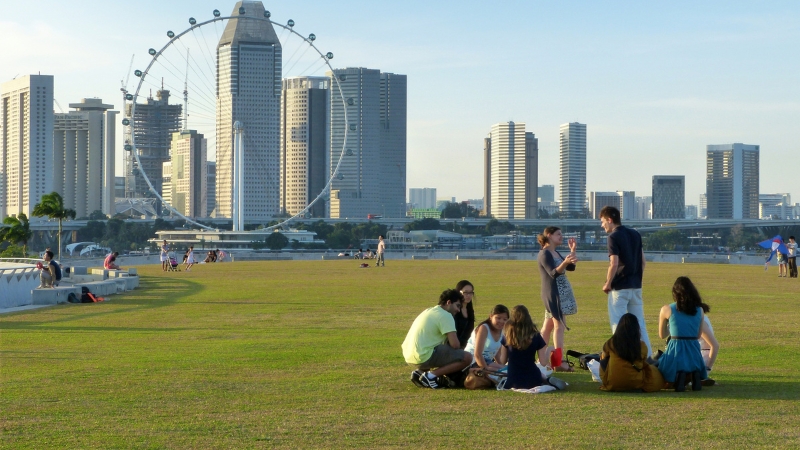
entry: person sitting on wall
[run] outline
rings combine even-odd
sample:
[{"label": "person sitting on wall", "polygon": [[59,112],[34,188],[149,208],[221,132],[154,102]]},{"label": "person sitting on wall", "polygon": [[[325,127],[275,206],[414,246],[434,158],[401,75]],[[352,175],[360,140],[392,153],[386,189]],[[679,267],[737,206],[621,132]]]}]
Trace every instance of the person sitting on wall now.
[{"label": "person sitting on wall", "polygon": [[121,270],[120,265],[119,267],[116,263],[116,259],[118,255],[119,257],[119,252],[113,252],[107,256],[104,262],[104,268],[108,270]]}]

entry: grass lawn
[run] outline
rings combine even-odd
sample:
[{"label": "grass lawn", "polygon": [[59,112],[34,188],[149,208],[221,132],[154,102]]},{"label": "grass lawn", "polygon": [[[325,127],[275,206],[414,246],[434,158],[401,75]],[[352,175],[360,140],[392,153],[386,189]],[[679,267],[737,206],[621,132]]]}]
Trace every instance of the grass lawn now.
[{"label": "grass lawn", "polygon": [[[540,326],[543,313],[535,261],[388,261],[385,268],[358,269],[355,261],[290,261],[200,265],[188,273],[163,273],[158,266],[140,267],[141,288],[98,304],[60,306],[0,316],[0,448],[338,448],[342,447],[507,448],[612,448],[635,447],[690,448],[800,447],[800,385],[797,378],[800,349],[800,283],[754,266],[647,264],[644,293],[648,330],[655,348],[665,347],[657,337],[656,321],[660,307],[671,302],[671,285],[678,275],[689,275],[712,308],[710,316],[722,348],[712,375],[720,384],[697,392],[605,393],[584,370],[561,376],[571,384],[567,391],[533,396],[511,392],[419,389],[409,382],[410,369],[404,362],[399,347],[415,315],[437,302],[440,292],[466,277],[476,285],[476,314],[481,320],[496,303],[528,305]],[[569,276],[577,297],[580,311],[567,322],[566,348],[596,352],[610,335],[605,296],[601,290],[606,264],[585,262]]]}]

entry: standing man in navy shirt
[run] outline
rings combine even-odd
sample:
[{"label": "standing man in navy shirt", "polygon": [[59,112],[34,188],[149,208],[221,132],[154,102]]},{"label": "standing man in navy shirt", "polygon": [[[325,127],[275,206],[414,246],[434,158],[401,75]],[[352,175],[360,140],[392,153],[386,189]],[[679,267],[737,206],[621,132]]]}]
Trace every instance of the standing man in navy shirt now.
[{"label": "standing man in navy shirt", "polygon": [[621,225],[620,211],[616,207],[606,206],[600,210],[601,227],[608,233],[607,242],[610,262],[603,291],[608,294],[608,309],[612,333],[614,332],[621,317],[626,313],[632,313],[637,317],[641,332],[641,340],[647,345],[648,356],[652,356],[652,350],[644,319],[642,293],[642,279],[645,263],[641,235],[635,230]]}]

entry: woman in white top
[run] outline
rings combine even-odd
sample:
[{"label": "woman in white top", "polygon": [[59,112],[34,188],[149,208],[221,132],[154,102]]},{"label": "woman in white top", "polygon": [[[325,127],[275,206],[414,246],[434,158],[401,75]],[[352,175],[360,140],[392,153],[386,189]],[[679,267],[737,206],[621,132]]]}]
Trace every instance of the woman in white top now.
[{"label": "woman in white top", "polygon": [[168,257],[169,250],[169,246],[166,240],[164,240],[161,249],[160,256],[160,260],[162,264],[162,270],[167,272],[169,264],[169,255]]},{"label": "woman in white top", "polygon": [[471,367],[487,368],[491,370],[498,370],[505,367],[501,364],[494,362],[494,358],[501,346],[502,331],[509,318],[509,309],[503,305],[496,305],[491,312],[489,318],[478,324],[472,333],[464,350],[474,355]]},{"label": "woman in white top", "polygon": [[190,246],[188,252],[187,251],[186,267],[186,271],[188,272],[194,264],[195,262],[193,251],[193,246]]}]

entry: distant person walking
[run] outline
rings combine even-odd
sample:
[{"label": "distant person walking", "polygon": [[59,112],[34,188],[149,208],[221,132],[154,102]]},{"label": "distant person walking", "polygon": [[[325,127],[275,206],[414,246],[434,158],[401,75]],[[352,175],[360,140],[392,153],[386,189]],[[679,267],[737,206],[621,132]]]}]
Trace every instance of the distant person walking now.
[{"label": "distant person walking", "polygon": [[384,258],[385,246],[384,237],[385,236],[381,235],[379,237],[379,241],[377,249],[377,256],[376,267],[382,266],[386,265],[384,263]]},{"label": "distant person walking", "polygon": [[193,251],[193,246],[190,246],[187,253],[186,258],[186,269],[185,269],[187,272],[191,270],[191,268],[195,263],[195,259]]},{"label": "distant person walking", "polygon": [[798,272],[796,263],[797,249],[797,244],[794,236],[790,236],[789,241],[786,245],[788,252],[789,278],[798,278]]},{"label": "distant person walking", "polygon": [[652,355],[652,350],[644,319],[642,292],[642,280],[645,263],[641,236],[637,231],[621,225],[620,211],[616,208],[609,205],[600,210],[600,219],[602,228],[608,233],[607,242],[609,257],[609,267],[607,273],[607,277],[602,289],[608,296],[608,307],[609,317],[612,333],[615,331],[621,317],[626,313],[631,313],[635,315],[639,322],[642,341],[646,344],[648,351],[648,356]]},{"label": "distant person walking", "polygon": [[165,239],[160,248],[160,260],[162,264],[162,271],[168,271],[170,263],[169,258],[169,245]]}]

